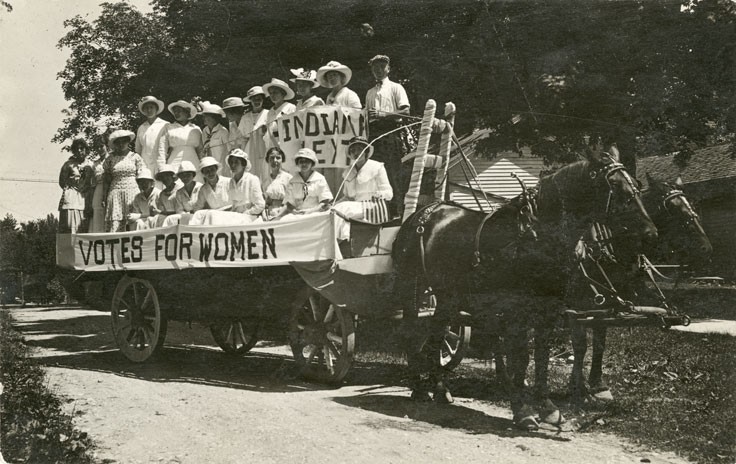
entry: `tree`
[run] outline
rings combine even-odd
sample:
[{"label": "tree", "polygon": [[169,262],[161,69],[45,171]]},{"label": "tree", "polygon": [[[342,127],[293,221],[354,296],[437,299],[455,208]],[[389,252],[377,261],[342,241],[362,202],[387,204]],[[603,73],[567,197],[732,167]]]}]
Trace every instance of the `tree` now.
[{"label": "tree", "polygon": [[106,121],[132,128],[140,121],[134,103],[143,95],[154,94],[167,101],[198,96],[214,101],[244,93],[250,86],[289,76],[289,67],[316,67],[336,59],[354,69],[350,86],[362,96],[373,83],[366,60],[379,52],[392,57],[392,78],[406,85],[415,114],[429,98],[458,105],[457,132],[490,127],[493,135],[483,147],[489,154],[526,144],[549,161],[572,161],[581,148],[584,135],[598,134],[618,140],[623,152],[644,155],[695,147],[731,138],[736,130],[734,6],[727,0],[702,0],[683,12],[678,1],[652,2],[547,2],[372,0],[327,0],[322,2],[219,0],[153,0],[153,12],[145,15],[126,3],[105,3],[100,17],[91,23],[78,16],[64,23],[70,29],[58,45],[71,49],[71,56],[60,76],[70,106],[66,120],[54,139],[59,142],[79,133],[94,134],[94,125]]}]

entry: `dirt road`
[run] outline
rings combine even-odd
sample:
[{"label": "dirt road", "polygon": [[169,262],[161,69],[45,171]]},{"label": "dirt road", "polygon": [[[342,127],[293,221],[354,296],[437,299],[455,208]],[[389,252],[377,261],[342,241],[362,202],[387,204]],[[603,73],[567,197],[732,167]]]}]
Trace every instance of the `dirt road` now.
[{"label": "dirt road", "polygon": [[612,435],[584,433],[521,433],[512,428],[509,411],[483,401],[458,397],[453,405],[441,406],[412,403],[406,388],[385,384],[369,384],[349,379],[371,378],[368,366],[356,365],[345,386],[335,389],[305,383],[290,377],[292,363],[283,348],[256,348],[252,354],[244,358],[230,358],[214,346],[205,327],[171,323],[163,357],[142,365],[131,364],[116,351],[110,331],[108,314],[77,307],[13,309],[12,313],[30,345],[46,367],[51,388],[68,400],[67,408],[75,414],[77,427],[88,432],[98,446],[96,454],[102,461],[126,463],[416,463],[420,462],[589,463],[687,462],[674,455],[641,450]]}]

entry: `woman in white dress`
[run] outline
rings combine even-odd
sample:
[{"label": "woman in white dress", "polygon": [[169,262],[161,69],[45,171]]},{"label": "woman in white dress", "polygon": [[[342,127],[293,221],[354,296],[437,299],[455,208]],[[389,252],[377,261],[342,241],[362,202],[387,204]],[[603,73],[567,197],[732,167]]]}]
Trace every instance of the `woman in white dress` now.
[{"label": "woman in white dress", "polygon": [[260,181],[256,176],[247,172],[249,167],[248,154],[236,148],[228,155],[227,160],[233,174],[228,184],[228,195],[231,203],[228,212],[223,209],[217,210],[202,210],[194,214],[190,224],[195,225],[238,225],[250,223],[258,219],[265,206],[265,201],[262,194]]},{"label": "woman in white dress", "polygon": [[289,80],[294,83],[296,88],[296,93],[299,97],[296,106],[296,111],[316,106],[321,106],[325,104],[321,97],[312,94],[313,89],[319,87],[319,84],[316,80],[316,71],[312,70],[304,70],[303,68],[291,69],[291,71],[295,77]]},{"label": "woman in white dress", "polygon": [[272,147],[266,154],[266,159],[269,164],[270,170],[266,182],[262,184],[266,204],[266,208],[264,211],[264,215],[267,220],[276,216],[280,213],[284,206],[283,201],[285,197],[287,187],[293,175],[283,169],[282,165],[285,160],[285,155],[281,149],[277,147]]},{"label": "woman in white dress", "polygon": [[330,93],[327,97],[325,101],[327,105],[341,106],[358,109],[363,108],[357,93],[346,87],[352,76],[352,71],[347,66],[343,65],[336,61],[331,61],[318,69],[317,74],[317,81],[322,87],[331,89]]},{"label": "woman in white dress", "polygon": [[299,170],[297,174],[292,177],[287,186],[284,200],[285,208],[271,220],[277,220],[289,214],[309,214],[328,210],[333,197],[326,179],[319,173],[313,170],[318,161],[315,152],[308,148],[301,148],[294,157]]},{"label": "woman in white dress", "polygon": [[269,96],[273,104],[272,108],[268,110],[265,127],[266,131],[264,139],[267,148],[278,146],[278,129],[276,120],[281,116],[293,113],[296,109],[295,105],[286,101],[294,98],[295,94],[285,82],[278,79],[273,78],[270,83],[263,85],[263,89]]},{"label": "woman in white dress", "polygon": [[[159,166],[169,164],[176,172],[184,159],[197,165],[202,154],[203,150],[202,130],[190,121],[198,114],[196,108],[186,101],[180,100],[168,106],[169,111],[174,115],[175,121],[166,125],[159,144]],[[198,173],[197,181],[201,182],[202,178]]]},{"label": "woman in white dress", "polygon": [[268,111],[264,107],[266,95],[261,86],[254,86],[248,90],[246,96],[242,99],[245,103],[250,104],[250,110],[245,112],[241,121],[241,126],[242,130],[245,135],[246,143],[243,149],[249,156],[249,164],[251,168],[249,172],[257,176],[262,183],[264,182],[268,172],[268,166],[265,159],[266,145],[263,136],[262,128],[266,125]]},{"label": "woman in white dress", "polygon": [[355,137],[349,141],[348,150],[348,155],[351,160],[351,167],[347,169],[343,175],[345,179],[343,187],[344,196],[333,207],[338,213],[336,223],[338,240],[349,239],[350,225],[344,218],[363,220],[368,220],[366,214],[376,217],[381,215],[367,209],[383,208],[387,216],[388,210],[387,202],[393,198],[393,192],[383,163],[371,160],[374,149],[364,137]]},{"label": "woman in white dress", "polygon": [[[214,158],[222,164],[225,160],[226,156],[229,151],[229,131],[221,123],[223,118],[225,118],[225,111],[219,106],[205,101],[200,103],[201,112],[205,126],[203,130],[204,143],[203,148],[203,156],[209,156]],[[231,174],[228,166],[222,166],[222,174],[229,177]]]},{"label": "woman in white dress", "polygon": [[158,158],[160,140],[168,122],[158,116],[164,111],[165,105],[162,101],[153,96],[145,96],[139,101],[138,106],[139,111],[147,118],[138,128],[135,143],[135,152],[141,156],[146,166],[154,176],[159,170]]}]

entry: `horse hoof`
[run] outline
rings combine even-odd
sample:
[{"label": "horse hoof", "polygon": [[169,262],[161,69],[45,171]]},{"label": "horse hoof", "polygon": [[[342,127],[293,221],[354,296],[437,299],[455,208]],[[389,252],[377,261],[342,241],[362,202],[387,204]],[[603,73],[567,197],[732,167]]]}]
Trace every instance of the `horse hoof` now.
[{"label": "horse hoof", "polygon": [[555,426],[559,426],[566,421],[563,416],[558,409],[553,411],[540,414],[540,420],[542,423],[549,424]]},{"label": "horse hoof", "polygon": [[514,417],[514,425],[518,428],[525,431],[534,431],[538,430],[540,426],[539,424],[533,415],[529,415],[521,417]]},{"label": "horse hoof", "polygon": [[434,395],[434,399],[435,403],[442,404],[451,404],[455,401],[449,390],[445,389],[444,391],[440,390],[441,391],[436,391]]},{"label": "horse hoof", "polygon": [[433,400],[432,399],[427,391],[413,390],[411,396],[411,400],[417,402],[430,402]]}]

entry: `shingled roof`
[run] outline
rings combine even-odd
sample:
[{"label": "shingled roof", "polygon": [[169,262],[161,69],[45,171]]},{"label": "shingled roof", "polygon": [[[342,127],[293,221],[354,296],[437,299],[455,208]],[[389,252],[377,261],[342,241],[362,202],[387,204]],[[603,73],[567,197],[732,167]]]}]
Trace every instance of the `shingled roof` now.
[{"label": "shingled roof", "polygon": [[645,176],[647,172],[655,178],[666,181],[674,181],[677,177],[681,178],[684,184],[691,184],[718,179],[731,178],[736,177],[736,160],[731,155],[731,145],[727,143],[696,150],[682,169],[674,161],[674,154],[656,156],[637,159],[637,172],[642,182],[646,182]]}]

